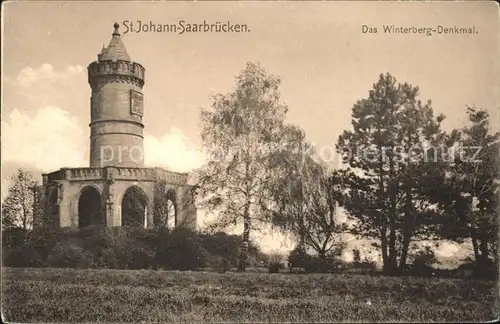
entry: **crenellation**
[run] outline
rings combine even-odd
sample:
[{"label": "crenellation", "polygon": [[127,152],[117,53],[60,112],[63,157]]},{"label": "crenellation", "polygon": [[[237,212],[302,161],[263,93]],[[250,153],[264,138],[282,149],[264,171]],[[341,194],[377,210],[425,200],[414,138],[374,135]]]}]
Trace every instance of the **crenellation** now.
[{"label": "crenellation", "polygon": [[[112,80],[114,82],[132,82],[142,88],[144,84],[145,80],[144,81],[145,70],[143,66],[137,63],[133,62],[119,61],[115,62],[109,61],[97,61],[90,64],[88,68],[88,79],[89,83],[92,87],[97,86],[100,79],[105,78],[105,80]],[[114,76],[114,78],[109,79],[108,76]]]}]

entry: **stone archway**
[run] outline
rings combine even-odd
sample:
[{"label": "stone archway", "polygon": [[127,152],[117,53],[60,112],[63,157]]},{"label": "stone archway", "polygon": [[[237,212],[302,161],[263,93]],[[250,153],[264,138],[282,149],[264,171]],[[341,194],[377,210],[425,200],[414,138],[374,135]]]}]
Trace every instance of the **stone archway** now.
[{"label": "stone archway", "polygon": [[178,226],[177,221],[177,200],[175,191],[169,190],[164,196],[161,211],[161,218],[160,223],[170,229],[173,229]]},{"label": "stone archway", "polygon": [[140,187],[136,186],[130,186],[125,192],[122,199],[121,206],[121,223],[123,227],[147,227],[147,211],[148,199],[146,194]]},{"label": "stone archway", "polygon": [[94,225],[104,225],[106,224],[102,207],[102,198],[100,192],[95,188],[91,186],[86,186],[81,192],[78,202],[78,222],[79,228],[82,228]]}]

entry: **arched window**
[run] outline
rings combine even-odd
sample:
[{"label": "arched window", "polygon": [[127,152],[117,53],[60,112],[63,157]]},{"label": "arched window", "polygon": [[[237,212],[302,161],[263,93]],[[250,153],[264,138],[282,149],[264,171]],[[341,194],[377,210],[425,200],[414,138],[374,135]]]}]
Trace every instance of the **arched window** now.
[{"label": "arched window", "polygon": [[89,186],[84,188],[81,192],[78,202],[78,220],[79,228],[82,228],[93,225],[105,225],[104,214],[102,210],[102,200],[101,195],[97,189],[93,187]]},{"label": "arched window", "polygon": [[166,224],[167,228],[171,229],[175,228],[177,224],[177,215],[176,208],[175,204],[173,200],[169,198],[169,199],[166,200],[165,209],[163,215],[163,220],[164,224]]},{"label": "arched window", "polygon": [[145,227],[146,225],[147,197],[143,190],[137,186],[133,186],[127,189],[122,199],[121,209],[122,213],[122,226],[127,227]]},{"label": "arched window", "polygon": [[176,196],[175,191],[169,190],[161,199],[161,216],[159,220],[160,222],[159,226],[166,227],[170,229],[174,229],[177,225],[177,211]]}]

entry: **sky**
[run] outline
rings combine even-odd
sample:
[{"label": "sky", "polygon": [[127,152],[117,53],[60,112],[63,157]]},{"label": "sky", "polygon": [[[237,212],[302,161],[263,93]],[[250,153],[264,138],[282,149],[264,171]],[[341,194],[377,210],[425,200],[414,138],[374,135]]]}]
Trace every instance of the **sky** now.
[{"label": "sky", "polygon": [[[38,174],[65,167],[88,166],[89,148],[90,88],[87,82],[86,67],[95,60],[103,45],[110,42],[114,21],[121,25],[122,39],[132,60],[141,63],[146,69],[146,83],[144,89],[145,159],[147,166],[160,166],[176,171],[187,172],[203,164],[204,157],[201,151],[199,111],[210,106],[213,94],[230,92],[234,87],[236,76],[248,62],[257,62],[281,79],[281,99],[289,108],[287,121],[301,126],[320,153],[330,154],[340,133],[351,126],[351,110],[354,103],[366,96],[380,73],[389,72],[399,80],[419,87],[421,100],[431,99],[436,114],[443,113],[446,117],[443,125],[445,129],[460,127],[466,122],[465,107],[471,105],[489,110],[496,127],[499,116],[499,8],[492,2],[276,2],[59,2],[7,2],[2,11],[2,122],[1,126],[2,164],[2,198],[7,190],[9,176],[21,165]],[[250,31],[243,33],[205,33],[131,32],[124,34],[124,21],[146,24],[175,24],[181,20],[190,23],[214,23],[218,21],[247,25]],[[470,35],[454,35],[384,34],[383,25],[427,27],[475,27],[478,33]],[[283,236],[268,234],[257,238],[266,250],[283,249]],[[452,257],[459,247],[448,243],[442,250],[443,257]],[[378,29],[376,34],[362,32],[363,25]]]}]

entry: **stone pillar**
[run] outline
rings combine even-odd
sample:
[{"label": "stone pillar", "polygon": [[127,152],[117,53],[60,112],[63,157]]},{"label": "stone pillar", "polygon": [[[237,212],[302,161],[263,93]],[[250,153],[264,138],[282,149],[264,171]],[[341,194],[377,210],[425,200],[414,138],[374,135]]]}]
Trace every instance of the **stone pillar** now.
[{"label": "stone pillar", "polygon": [[181,187],[177,190],[177,204],[178,208],[177,219],[177,226],[181,226],[192,230],[196,230],[196,208],[194,202],[194,197],[191,191],[191,186],[186,185]]},{"label": "stone pillar", "polygon": [[[63,181],[58,183],[57,190],[57,204],[59,207],[59,217],[60,227],[71,228],[78,228],[78,193],[73,193],[70,187],[70,183],[67,181]],[[76,202],[71,200],[76,196]]]},{"label": "stone pillar", "polygon": [[149,197],[148,196],[147,212],[146,216],[147,220],[146,228],[151,229],[154,227],[154,205],[155,199],[154,194],[156,193],[153,193],[153,196]]},{"label": "stone pillar", "polygon": [[106,227],[120,226],[122,224],[116,224],[115,211],[116,207],[115,204],[116,197],[115,199],[115,190],[114,179],[113,174],[111,169],[107,168],[106,170],[107,190],[104,191],[106,195],[104,206],[104,213],[106,220]]}]

